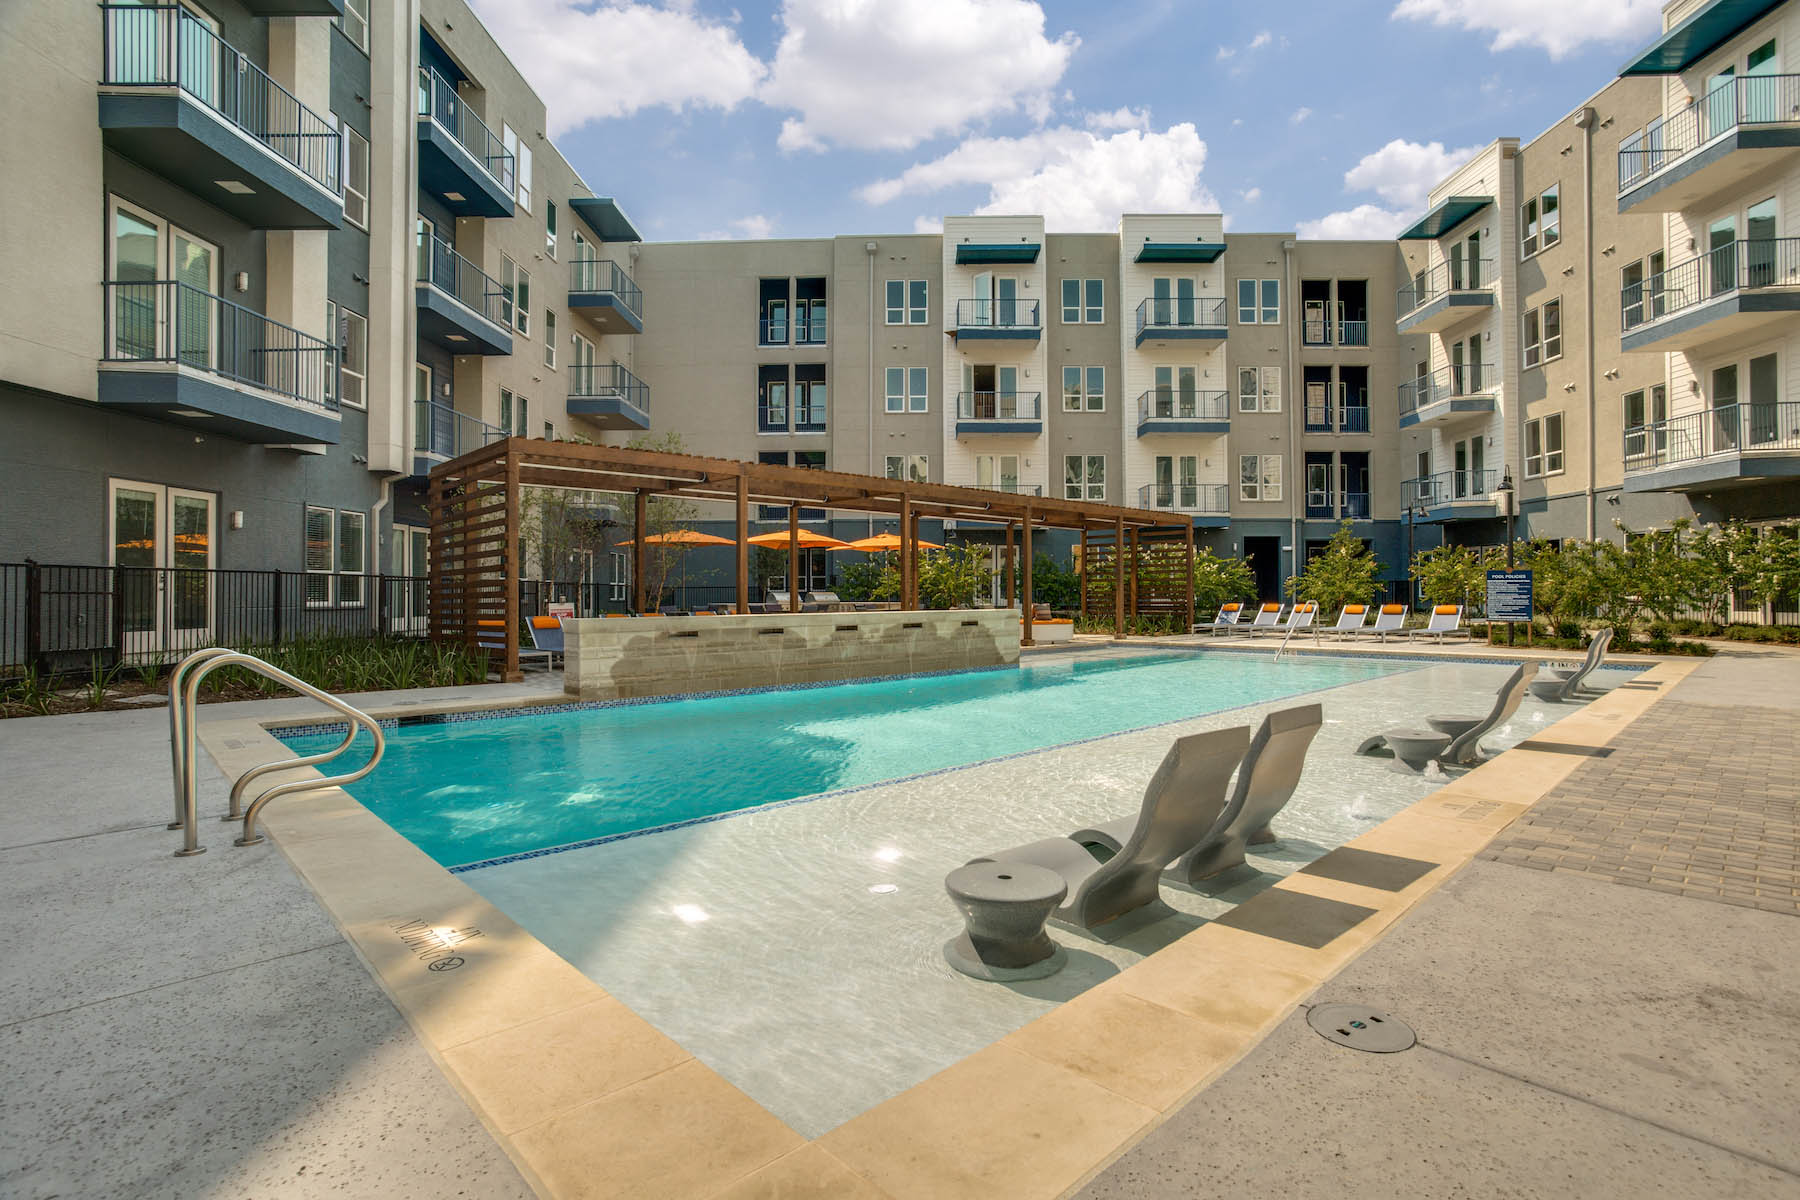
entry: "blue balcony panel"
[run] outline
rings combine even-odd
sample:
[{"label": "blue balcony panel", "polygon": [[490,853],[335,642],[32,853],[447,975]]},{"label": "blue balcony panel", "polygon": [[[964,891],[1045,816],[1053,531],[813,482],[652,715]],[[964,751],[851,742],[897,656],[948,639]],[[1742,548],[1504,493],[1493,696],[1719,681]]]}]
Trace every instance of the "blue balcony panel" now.
[{"label": "blue balcony panel", "polygon": [[510,217],[514,211],[514,199],[465,146],[434,120],[422,114],[417,121],[419,148],[419,189],[428,193],[457,216]]},{"label": "blue balcony panel", "polygon": [[1224,242],[1152,242],[1146,241],[1136,255],[1134,261],[1140,263],[1213,263],[1227,250]]},{"label": "blue balcony panel", "polygon": [[643,333],[643,320],[618,294],[610,291],[592,292],[571,291],[568,295],[568,308],[581,312],[604,333],[627,334]]},{"label": "blue balcony panel", "polygon": [[958,420],[955,428],[956,436],[994,434],[1035,437],[1041,435],[1043,428],[1042,420],[1019,419],[1015,420]]},{"label": "blue balcony panel", "polygon": [[574,197],[566,203],[603,242],[641,242],[643,237],[615,200],[607,197]]},{"label": "blue balcony panel", "polygon": [[1427,301],[1417,308],[1400,316],[1396,323],[1396,333],[1415,333],[1440,332],[1454,326],[1464,319],[1478,315],[1475,310],[1491,309],[1495,303],[1493,293],[1487,290],[1447,291]]},{"label": "blue balcony panel", "polygon": [[1179,341],[1223,341],[1228,333],[1224,326],[1151,325],[1138,330],[1134,345],[1140,349],[1147,342],[1153,343]]},{"label": "blue balcony panel", "polygon": [[336,413],[319,406],[289,402],[256,388],[239,385],[171,363],[102,364],[98,374],[98,401],[102,405],[239,441],[256,444],[336,444],[340,439],[340,422]]},{"label": "blue balcony panel", "polygon": [[600,428],[641,431],[650,428],[650,416],[621,395],[578,396],[572,395],[566,399],[567,412],[572,416],[580,417]]},{"label": "blue balcony panel", "polygon": [[1752,344],[1793,323],[1800,312],[1800,290],[1790,286],[1759,290],[1733,290],[1656,320],[1634,326],[1621,335],[1622,352],[1656,352],[1683,351],[1711,356]]},{"label": "blue balcony panel", "polygon": [[418,310],[418,332],[420,337],[457,355],[508,355],[512,353],[511,331],[469,308],[438,287],[419,282],[415,288]]},{"label": "blue balcony panel", "polygon": [[1672,159],[1671,164],[1641,182],[1620,192],[1618,212],[1676,212],[1699,207],[1740,186],[1800,152],[1800,125],[1738,126],[1696,151]]},{"label": "blue balcony panel", "polygon": [[1474,396],[1457,396],[1438,399],[1423,405],[1411,412],[1402,412],[1398,422],[1398,428],[1407,428],[1416,425],[1443,425],[1477,415],[1490,414],[1495,410],[1495,398],[1490,395]]},{"label": "blue balcony panel", "polygon": [[1763,16],[1781,5],[1784,0],[1715,0],[1665,33],[1620,69],[1620,75],[1673,75],[1686,70]]},{"label": "blue balcony panel", "polygon": [[263,229],[336,229],[342,225],[342,199],[271,150],[183,92],[169,87],[153,91],[103,92],[99,95],[99,123],[105,145],[252,227]]},{"label": "blue balcony panel", "polygon": [[1196,435],[1213,436],[1229,434],[1230,420],[1205,420],[1149,417],[1141,418],[1135,430],[1139,438],[1162,435]]},{"label": "blue balcony panel", "polygon": [[250,14],[260,17],[301,17],[305,16],[342,17],[345,12],[344,0],[239,0]]},{"label": "blue balcony panel", "polygon": [[1410,227],[1398,235],[1400,240],[1434,240],[1445,235],[1470,217],[1494,202],[1492,196],[1452,196],[1446,198]]},{"label": "blue balcony panel", "polygon": [[1004,264],[1022,264],[1035,263],[1041,251],[1041,244],[1034,242],[992,244],[988,243],[961,243],[956,246],[955,262],[959,265]]}]

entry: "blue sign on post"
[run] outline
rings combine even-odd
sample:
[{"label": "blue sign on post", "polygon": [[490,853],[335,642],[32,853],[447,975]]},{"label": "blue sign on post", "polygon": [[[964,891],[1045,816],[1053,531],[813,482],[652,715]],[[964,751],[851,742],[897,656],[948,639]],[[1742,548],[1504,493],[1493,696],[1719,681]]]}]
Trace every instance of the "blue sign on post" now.
[{"label": "blue sign on post", "polygon": [[1504,570],[1487,571],[1486,615],[1490,621],[1530,623],[1533,613],[1533,592],[1532,571],[1528,569]]}]

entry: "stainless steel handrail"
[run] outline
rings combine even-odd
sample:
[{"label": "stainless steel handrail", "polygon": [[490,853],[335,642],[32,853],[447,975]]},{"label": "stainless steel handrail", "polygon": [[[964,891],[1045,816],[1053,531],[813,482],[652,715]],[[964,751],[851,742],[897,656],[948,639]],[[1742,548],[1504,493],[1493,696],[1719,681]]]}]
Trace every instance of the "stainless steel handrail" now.
[{"label": "stainless steel handrail", "polygon": [[[282,759],[256,766],[243,774],[233,785],[227,821],[243,818],[244,830],[234,843],[241,846],[256,845],[264,839],[254,831],[256,819],[268,802],[281,796],[347,784],[368,775],[381,760],[386,741],[377,721],[343,700],[253,656],[217,646],[199,651],[182,660],[170,676],[170,727],[177,819],[170,827],[184,830],[183,846],[175,856],[190,856],[205,852],[198,844],[195,726],[194,710],[199,682],[212,671],[224,666],[241,665],[344,714],[350,723],[343,741],[334,749],[319,754]],[[353,745],[358,725],[370,731],[375,746],[369,760],[357,771],[337,776],[291,781],[271,788],[257,796],[245,811],[240,806],[249,782],[271,772],[312,765],[336,758]]]}]

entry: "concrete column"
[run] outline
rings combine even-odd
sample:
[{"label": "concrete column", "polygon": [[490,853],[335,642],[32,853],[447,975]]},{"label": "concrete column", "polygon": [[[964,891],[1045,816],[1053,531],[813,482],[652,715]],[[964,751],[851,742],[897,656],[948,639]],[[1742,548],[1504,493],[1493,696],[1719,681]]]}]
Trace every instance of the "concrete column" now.
[{"label": "concrete column", "polygon": [[736,479],[735,516],[736,523],[735,576],[737,599],[736,611],[740,614],[748,613],[749,578],[748,545],[749,529],[748,525],[749,491],[748,477],[740,473]]},{"label": "concrete column", "polygon": [[790,539],[788,559],[788,579],[789,611],[796,613],[800,611],[799,563],[799,531],[798,504],[789,503],[789,529]]},{"label": "concrete column", "polygon": [[[335,331],[326,329],[328,233],[319,229],[294,231],[269,231],[265,238],[265,316],[336,345]],[[313,18],[272,18],[269,22],[269,75],[322,118],[330,112],[330,39],[334,35],[329,22]]]},{"label": "concrete column", "polygon": [[416,84],[419,0],[391,0],[370,6],[370,130],[371,134],[370,261],[368,300],[369,370],[367,380],[369,469],[411,472],[412,375],[417,341],[413,246],[416,205]]}]

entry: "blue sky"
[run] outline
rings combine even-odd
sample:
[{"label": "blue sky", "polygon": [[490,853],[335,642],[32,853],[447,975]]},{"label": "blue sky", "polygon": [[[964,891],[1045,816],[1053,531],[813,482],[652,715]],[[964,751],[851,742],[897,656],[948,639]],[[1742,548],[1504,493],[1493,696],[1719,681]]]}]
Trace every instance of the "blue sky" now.
[{"label": "blue sky", "polygon": [[1388,237],[1421,209],[1425,190],[1466,155],[1498,136],[1532,137],[1605,84],[1630,52],[1660,29],[1658,0],[1140,0],[1104,4],[1054,0],[693,0],[472,0],[473,7],[547,102],[553,139],[596,192],[617,197],[649,240],[905,232],[929,227],[942,213],[1044,211],[1052,230],[1110,230],[1121,211],[1224,210],[1229,227],[1343,237]]}]

